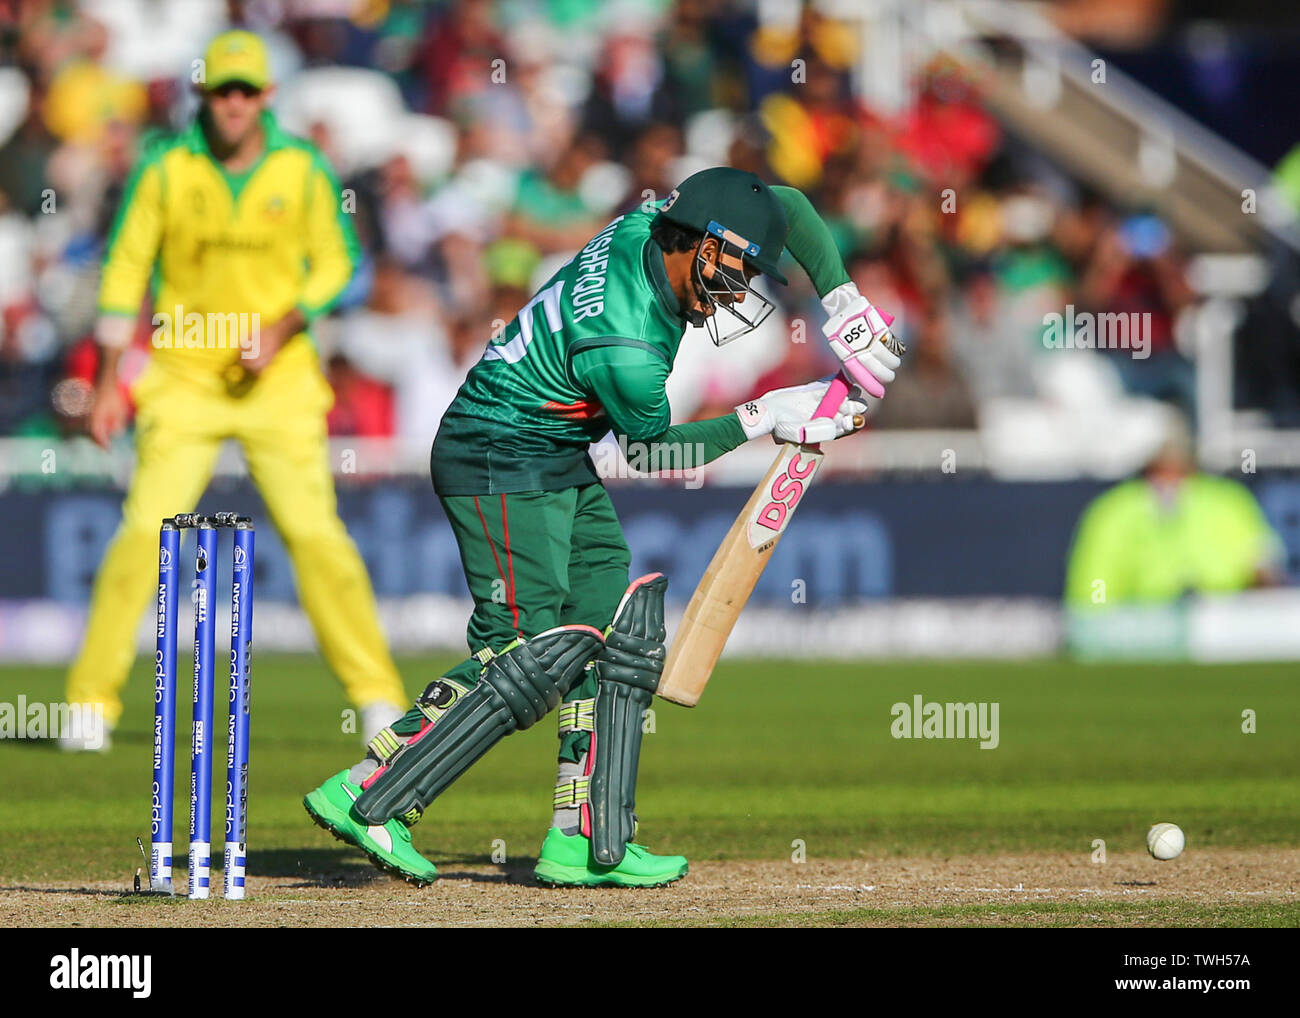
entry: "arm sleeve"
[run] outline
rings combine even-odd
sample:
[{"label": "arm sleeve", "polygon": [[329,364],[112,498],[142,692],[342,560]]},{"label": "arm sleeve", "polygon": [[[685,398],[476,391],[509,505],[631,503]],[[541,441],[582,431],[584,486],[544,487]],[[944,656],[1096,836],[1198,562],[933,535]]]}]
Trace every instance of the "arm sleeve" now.
[{"label": "arm sleeve", "polygon": [[798,189],[777,185],[770,188],[785,211],[788,227],[786,248],[808,275],[820,298],[842,284],[850,282],[850,277],[829,230],[806,196]]},{"label": "arm sleeve", "polygon": [[137,316],[148,287],[162,236],[162,188],[161,169],[156,162],[141,162],[129,182],[116,214],[106,249],[98,297],[98,310],[101,315]]},{"label": "arm sleeve", "polygon": [[[572,361],[573,376],[596,397],[604,407],[614,434],[648,447],[648,458],[644,461],[646,471],[680,468],[684,464],[696,466],[713,460],[744,443],[747,438],[735,414],[673,426],[665,388],[669,367],[659,356],[639,347],[621,346],[615,338],[609,345],[589,348],[575,355]],[[695,448],[689,458],[683,458],[682,452],[688,446]]]},{"label": "arm sleeve", "polygon": [[360,248],[350,217],[342,211],[340,184],[318,154],[313,161],[308,191],[307,234],[309,267],[298,306],[308,321],[327,313],[337,301],[351,280],[360,258]]}]

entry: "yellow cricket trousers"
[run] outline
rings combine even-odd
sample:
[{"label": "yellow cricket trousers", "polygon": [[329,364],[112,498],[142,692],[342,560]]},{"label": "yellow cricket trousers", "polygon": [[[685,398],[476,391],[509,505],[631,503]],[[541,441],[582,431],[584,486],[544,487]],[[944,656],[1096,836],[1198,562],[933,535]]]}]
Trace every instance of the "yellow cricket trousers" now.
[{"label": "yellow cricket trousers", "polygon": [[233,439],[240,443],[253,479],[294,564],[299,601],[311,621],[324,656],[357,707],[382,699],[400,706],[408,701],[378,621],[372,589],[363,561],[338,516],[327,441],[326,415],[333,398],[305,336],[298,336],[281,351],[246,395],[234,397],[222,388],[179,377],[153,362],[135,384],[137,465],[123,507],[123,519],[98,571],[83,646],[67,677],[69,703],[102,704],[106,720],[116,725],[122,711],[120,695],[133,661],[140,617],[156,590],[158,530],[163,517],[193,510],[208,484],[223,440]]}]

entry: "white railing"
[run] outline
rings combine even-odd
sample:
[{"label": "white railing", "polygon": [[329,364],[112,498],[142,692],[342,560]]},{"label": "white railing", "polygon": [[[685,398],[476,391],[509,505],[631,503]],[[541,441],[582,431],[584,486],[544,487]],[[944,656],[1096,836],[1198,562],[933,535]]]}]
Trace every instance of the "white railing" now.
[{"label": "white railing", "polygon": [[[920,475],[989,470],[991,466],[984,442],[977,431],[918,431],[867,432],[827,447],[827,473],[844,475]],[[131,440],[122,437],[106,452],[86,438],[57,439],[0,437],[0,492],[16,489],[54,489],[83,484],[97,484],[124,489],[136,464]],[[394,478],[429,479],[429,448],[391,439],[337,437],[330,440],[330,459],[336,479],[343,484]],[[703,484],[753,484],[773,462],[774,446],[765,441],[750,443],[699,469],[699,478]],[[665,483],[680,486],[680,474],[662,478],[638,477],[625,468],[625,461],[598,454],[593,457],[597,465],[613,464],[606,482],[637,484]],[[248,477],[247,467],[237,446],[231,441],[223,447],[212,472],[217,481]]]},{"label": "white railing", "polygon": [[[1135,442],[1125,449],[1084,441],[1043,446],[1041,436],[1023,435],[1023,441],[997,427],[992,431],[908,430],[869,432],[828,445],[824,476],[838,478],[959,480],[973,475],[1015,480],[1118,479],[1134,474],[1150,450]],[[0,492],[54,490],[89,486],[126,490],[136,459],[130,440],[121,439],[105,452],[85,438],[52,440],[25,438],[0,438]],[[1300,432],[1268,429],[1246,414],[1236,414],[1230,428],[1202,434],[1201,461],[1215,471],[1240,471],[1247,456],[1248,466],[1262,470],[1300,469]],[[332,438],[329,445],[335,480],[342,486],[380,482],[387,479],[429,484],[428,451],[391,439]],[[604,481],[611,485],[661,485],[696,488],[705,485],[745,485],[755,483],[773,462],[774,446],[769,442],[756,440],[688,474],[638,475],[599,450],[593,458]],[[232,482],[249,476],[243,457],[235,443],[226,443],[211,474],[217,484]]]}]

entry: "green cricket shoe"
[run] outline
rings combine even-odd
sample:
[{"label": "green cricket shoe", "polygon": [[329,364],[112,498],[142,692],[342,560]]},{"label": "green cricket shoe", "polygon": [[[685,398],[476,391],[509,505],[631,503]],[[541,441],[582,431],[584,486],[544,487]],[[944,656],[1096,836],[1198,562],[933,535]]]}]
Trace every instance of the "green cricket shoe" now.
[{"label": "green cricket shoe", "polygon": [[596,886],[653,887],[666,885],[684,877],[688,871],[688,860],[682,856],[656,856],[641,844],[628,843],[623,860],[616,866],[599,864],[592,858],[590,839],[580,834],[566,835],[558,828],[553,827],[548,830],[534,874],[539,881],[553,886]]},{"label": "green cricket shoe", "polygon": [[398,818],[391,819],[383,825],[368,825],[353,814],[352,805],[362,792],[361,787],[348,780],[349,771],[345,769],[327,780],[303,798],[304,807],[315,823],[332,834],[337,839],[361,849],[376,866],[417,886],[430,885],[437,877],[437,868],[414,849],[409,828]]}]

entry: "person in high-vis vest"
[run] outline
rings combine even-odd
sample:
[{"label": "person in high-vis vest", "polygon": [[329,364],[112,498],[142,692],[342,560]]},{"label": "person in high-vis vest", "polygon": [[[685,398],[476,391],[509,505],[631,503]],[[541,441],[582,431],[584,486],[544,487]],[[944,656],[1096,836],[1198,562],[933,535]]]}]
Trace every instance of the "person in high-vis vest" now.
[{"label": "person in high-vis vest", "polygon": [[1285,550],[1251,489],[1232,479],[1198,471],[1192,437],[1185,421],[1177,417],[1170,422],[1161,445],[1138,477],[1117,484],[1088,503],[1078,521],[1067,565],[1065,602],[1072,613],[1090,616],[1126,607],[1172,604],[1190,595],[1223,595],[1280,584],[1285,578]]},{"label": "person in high-vis vest", "polygon": [[123,519],[98,571],[83,646],[67,677],[67,700],[104,717],[105,732],[63,742],[68,749],[104,747],[123,710],[119,695],[134,659],[138,623],[157,581],[157,533],[163,517],[193,510],[207,485],[223,441],[237,440],[272,520],[293,559],[300,603],[313,624],[323,655],[362,714],[360,729],[367,739],[401,713],[406,694],[382,633],[365,565],[339,518],[328,450],[326,416],[333,400],[310,333],[311,321],[329,311],[353,277],[359,248],[334,174],[316,147],[281,130],[267,107],[273,89],[265,45],[256,34],[236,30],[216,37],[205,54],[201,110],[193,122],[179,133],[147,139],[118,210],[104,258],[96,333],[102,359],[89,430],[102,447],[126,424],[126,405],[118,387],[118,363],[150,284],[154,280],[152,356],[130,393],[136,408],[136,468],[123,505]]}]

